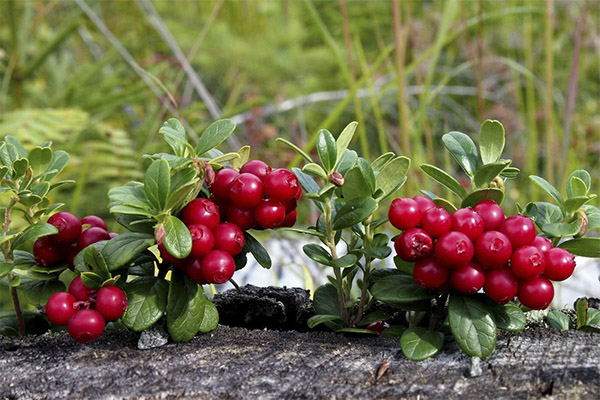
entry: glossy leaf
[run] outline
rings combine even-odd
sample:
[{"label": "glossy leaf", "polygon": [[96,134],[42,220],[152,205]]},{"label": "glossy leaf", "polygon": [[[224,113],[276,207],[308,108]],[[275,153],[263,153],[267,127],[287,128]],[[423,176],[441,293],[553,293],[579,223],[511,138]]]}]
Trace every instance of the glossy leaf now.
[{"label": "glossy leaf", "polygon": [[570,326],[570,320],[568,316],[564,313],[558,310],[553,310],[548,313],[547,320],[548,325],[553,328],[557,330],[569,330]]},{"label": "glossy leaf", "polygon": [[31,149],[27,158],[31,167],[32,167],[33,171],[36,176],[40,174],[45,171],[52,160],[53,152],[50,148],[46,147],[39,147],[39,146]]},{"label": "glossy leaf", "polygon": [[503,125],[498,120],[491,120],[487,119],[481,126],[479,136],[479,146],[481,157],[483,164],[495,163],[500,157],[503,151],[505,143],[505,133]]},{"label": "glossy leaf", "polygon": [[535,175],[529,175],[529,179],[549,194],[557,203],[562,212],[563,216],[565,215],[565,206],[564,201],[558,190],[547,181],[545,179]]},{"label": "glossy leaf", "polygon": [[342,155],[340,159],[338,159],[336,166],[334,170],[344,175],[345,175],[347,171],[351,168],[355,166],[358,159],[358,155],[355,151],[346,149]]},{"label": "glossy leaf", "polygon": [[88,246],[82,250],[83,256],[83,261],[87,268],[86,269],[98,275],[104,281],[111,278],[106,261],[103,256],[100,249],[94,246]]},{"label": "glossy leaf", "polygon": [[207,299],[203,303],[203,307],[204,307],[202,319],[199,326],[199,333],[205,333],[209,332],[213,330],[218,326],[219,320],[219,315],[218,311],[216,307],[212,302]]},{"label": "glossy leaf", "polygon": [[518,176],[520,172],[520,169],[515,167],[508,167],[504,169],[500,175],[505,178],[510,179],[516,179]]},{"label": "glossy leaf", "polygon": [[597,197],[596,195],[589,195],[585,196],[576,196],[565,199],[565,207],[567,214],[571,214],[575,212],[585,204]]},{"label": "glossy leaf", "polygon": [[376,178],[376,189],[381,189],[383,193],[380,200],[384,199],[400,188],[405,181],[408,170],[410,166],[410,159],[403,156],[394,159],[387,163],[380,171]]},{"label": "glossy leaf", "polygon": [[185,274],[175,270],[172,274],[167,299],[167,328],[172,340],[176,342],[186,342],[192,339],[198,332],[204,316],[205,303],[207,300],[200,286],[193,281]]},{"label": "glossy leaf", "polygon": [[318,244],[307,244],[303,246],[304,253],[311,259],[316,262],[324,265],[328,265],[328,266],[332,264],[332,258],[329,252]]},{"label": "glossy leaf", "polygon": [[125,292],[127,297],[128,305],[127,309],[122,318],[122,323],[130,329],[137,332],[145,330],[155,324],[163,315],[166,308],[169,285],[168,281],[151,276],[138,277],[125,285]]},{"label": "glossy leaf", "polygon": [[175,118],[171,118],[164,122],[158,133],[162,134],[165,140],[169,145],[173,151],[176,156],[183,157],[186,155],[186,148],[191,147],[188,143],[187,140],[185,129],[179,120]]},{"label": "glossy leaf", "polygon": [[337,290],[332,284],[328,283],[327,284],[319,286],[315,291],[313,298],[313,304],[317,315],[332,315],[341,316],[341,310]]},{"label": "glossy leaf", "polygon": [[34,240],[40,237],[54,234],[58,233],[58,229],[54,226],[50,224],[41,222],[34,225],[29,226],[23,230],[22,234],[17,237],[14,240],[11,247],[13,250],[18,249],[22,246],[26,244],[30,241]]},{"label": "glossy leaf", "polygon": [[379,310],[378,310],[365,315],[364,315],[360,322],[359,322],[358,326],[365,326],[372,323],[381,321],[385,321],[389,319],[390,315],[386,312]]},{"label": "glossy leaf", "polygon": [[497,328],[507,331],[522,331],[525,327],[526,321],[526,317],[524,313],[517,305],[512,302],[502,305],[489,300],[487,303],[493,315]]},{"label": "glossy leaf", "polygon": [[11,272],[15,265],[14,263],[0,262],[0,279],[7,275],[10,271]]},{"label": "glossy leaf", "polygon": [[313,328],[318,325],[329,322],[333,322],[339,324],[343,324],[343,319],[338,315],[322,314],[318,314],[313,316],[307,321],[307,326],[312,329]]},{"label": "glossy leaf", "polygon": [[487,188],[490,184],[504,169],[510,165],[511,161],[502,161],[500,162],[494,162],[484,165],[476,170],[474,177],[474,182],[476,187],[481,188]]},{"label": "glossy leaf", "polygon": [[484,200],[488,200],[489,199],[493,200],[498,204],[502,204],[504,197],[504,193],[502,190],[494,188],[488,188],[476,190],[472,192],[465,197],[461,203],[461,207],[472,207]]},{"label": "glossy leaf", "polygon": [[114,188],[109,190],[108,195],[110,200],[114,202],[118,202],[124,205],[144,209],[149,209],[150,205],[144,193],[144,185],[138,182],[129,182],[128,184]]},{"label": "glossy leaf", "polygon": [[260,242],[255,239],[252,235],[247,232],[244,233],[245,239],[245,244],[244,249],[248,251],[253,255],[256,260],[263,268],[270,269],[272,265],[271,259],[266,249],[262,246]]},{"label": "glossy leaf", "polygon": [[277,141],[282,143],[291,148],[295,151],[301,156],[309,163],[314,162],[310,156],[299,147],[292,143],[282,138],[276,138]]},{"label": "glossy leaf", "polygon": [[126,232],[115,237],[108,241],[102,250],[102,254],[107,264],[109,270],[113,271],[125,266],[136,258],[141,253],[147,249],[155,243],[155,239],[153,235],[141,233],[130,232]]},{"label": "glossy leaf", "polygon": [[590,205],[585,205],[581,207],[584,211],[588,219],[588,230],[600,228],[600,209],[597,207]]},{"label": "glossy leaf", "polygon": [[527,205],[523,213],[525,215],[530,217],[534,222],[540,228],[545,225],[550,224],[558,223],[562,219],[562,215],[561,211],[559,207],[553,204],[545,202],[532,202]]},{"label": "glossy leaf", "polygon": [[575,176],[570,176],[567,186],[567,194],[569,198],[581,196],[585,196],[588,192],[588,188],[583,180]]},{"label": "glossy leaf", "polygon": [[337,138],[336,143],[336,147],[337,159],[340,160],[345,151],[348,147],[354,135],[358,125],[358,122],[354,121],[347,125]]},{"label": "glossy leaf", "polygon": [[444,208],[449,214],[451,214],[457,210],[457,208],[454,204],[447,200],[442,198],[434,198],[432,200],[436,206]]},{"label": "glossy leaf", "polygon": [[335,268],[345,268],[354,266],[357,262],[358,261],[358,257],[356,255],[352,254],[347,254],[339,258],[331,260],[330,265]]},{"label": "glossy leaf", "polygon": [[395,157],[395,153],[391,152],[388,152],[381,155],[374,160],[371,164],[372,169],[375,171],[379,171],[386,165]]},{"label": "glossy leaf", "polygon": [[69,159],[69,154],[62,150],[58,150],[53,152],[51,161],[43,175],[44,175],[44,179],[49,180],[53,179],[57,175],[61,172],[67,164]]},{"label": "glossy leaf", "polygon": [[564,249],[577,256],[595,258],[600,258],[600,238],[596,237],[582,237],[562,242],[557,246]]},{"label": "glossy leaf", "polygon": [[316,147],[318,154],[322,164],[326,171],[332,171],[337,159],[337,154],[336,143],[334,137],[327,129],[323,129],[318,132]]},{"label": "glossy leaf", "polygon": [[358,223],[363,221],[371,215],[377,209],[378,205],[377,201],[370,197],[359,197],[351,200],[347,202],[340,208],[335,216],[333,223],[333,229],[338,230],[350,227]]},{"label": "glossy leaf", "polygon": [[371,167],[370,163],[360,156],[357,160],[357,165],[360,169],[367,184],[369,188],[369,195],[371,195],[375,192],[376,180],[374,172]]},{"label": "glossy leaf", "polygon": [[461,200],[467,196],[467,192],[465,188],[453,177],[441,169],[435,166],[427,164],[422,164],[420,167],[425,173],[441,184],[446,187],[458,196]]},{"label": "glossy leaf", "polygon": [[389,275],[377,280],[371,287],[370,292],[376,300],[394,305],[401,306],[406,303],[424,300],[431,299],[432,295],[428,291],[417,284],[412,276],[405,274],[396,274]]},{"label": "glossy leaf", "polygon": [[21,292],[30,304],[39,305],[45,305],[50,297],[55,293],[66,290],[65,286],[61,281],[52,279],[54,280],[25,280],[21,282]]},{"label": "glossy leaf", "polygon": [[183,259],[189,255],[192,247],[192,238],[189,230],[185,224],[181,220],[174,216],[169,216],[165,218],[164,224],[165,234],[163,244],[167,251],[175,258]]},{"label": "glossy leaf", "polygon": [[303,172],[298,167],[293,167],[292,170],[296,176],[303,190],[306,194],[317,193],[320,189],[319,185],[315,181],[313,178]]},{"label": "glossy leaf", "polygon": [[404,355],[409,359],[413,361],[421,361],[434,356],[440,351],[444,343],[444,334],[441,332],[428,330],[422,327],[407,328],[402,334],[400,341],[401,348]]},{"label": "glossy leaf", "polygon": [[171,181],[170,168],[167,161],[161,159],[153,161],[146,171],[144,183],[144,192],[147,199],[151,206],[157,210],[164,211],[166,205],[171,186]]},{"label": "glossy leaf", "polygon": [[467,175],[473,176],[477,167],[477,163],[478,153],[475,145],[468,135],[460,132],[453,131],[442,136],[442,140],[445,146]]},{"label": "glossy leaf", "polygon": [[90,288],[101,288],[105,280],[99,275],[93,272],[82,272],[81,274],[81,278],[84,285]]},{"label": "glossy leaf", "polygon": [[307,163],[309,164],[304,165],[302,169],[302,172],[313,177],[323,178],[321,179],[327,180],[327,173],[319,164],[313,163]]},{"label": "glossy leaf", "polygon": [[580,229],[579,225],[575,222],[570,223],[555,223],[545,224],[541,226],[541,230],[546,234],[551,237],[569,237],[577,235],[579,233]]},{"label": "glossy leaf", "polygon": [[460,348],[469,356],[482,358],[490,355],[495,347],[497,336],[497,329],[493,317],[485,303],[480,300],[473,297],[460,295],[452,295],[449,300],[448,313],[451,332]]},{"label": "glossy leaf", "polygon": [[575,306],[577,321],[577,327],[578,329],[582,327],[582,326],[586,324],[588,319],[587,316],[589,305],[588,301],[584,298],[581,298],[576,301]]},{"label": "glossy leaf", "polygon": [[214,122],[206,129],[200,137],[197,145],[195,149],[197,155],[202,155],[208,151],[216,147],[229,137],[235,129],[236,125],[232,120],[226,119],[222,119]]},{"label": "glossy leaf", "polygon": [[344,199],[349,200],[367,195],[371,195],[371,189],[364,176],[359,166],[355,166],[346,172],[344,179],[344,184],[342,188]]}]

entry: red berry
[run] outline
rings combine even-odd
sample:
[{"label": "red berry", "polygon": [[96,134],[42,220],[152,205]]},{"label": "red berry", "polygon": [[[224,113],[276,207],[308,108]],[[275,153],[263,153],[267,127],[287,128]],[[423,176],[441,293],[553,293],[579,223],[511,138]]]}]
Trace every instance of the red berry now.
[{"label": "red berry", "polygon": [[465,265],[473,258],[474,252],[474,246],[470,239],[463,233],[454,231],[450,231],[442,235],[437,241],[434,249],[435,257],[439,264],[447,268],[456,268]]},{"label": "red berry", "polygon": [[232,223],[223,223],[216,226],[213,231],[215,242],[214,249],[222,250],[233,256],[239,254],[242,250],[245,244],[245,238],[243,232],[240,227]]},{"label": "red berry", "polygon": [[519,287],[518,296],[519,299],[522,304],[531,309],[539,310],[547,308],[550,304],[554,295],[554,289],[552,283],[544,277],[539,276],[529,280],[521,282]]},{"label": "red berry", "polygon": [[413,271],[415,282],[421,286],[428,289],[436,289],[445,283],[448,276],[448,270],[439,265],[433,257],[431,257],[426,259],[417,261],[414,266],[414,271]]},{"label": "red berry", "polygon": [[530,245],[536,237],[536,231],[535,226],[529,217],[521,215],[514,215],[504,220],[500,226],[500,231],[508,237],[514,249],[523,246]]},{"label": "red berry", "polygon": [[540,236],[536,236],[532,243],[530,244],[532,245],[539,249],[542,253],[546,253],[549,250],[553,248],[552,244],[550,240],[544,237]]},{"label": "red berry", "polygon": [[271,199],[267,199],[261,201],[258,205],[255,210],[255,216],[256,220],[262,227],[267,228],[274,228],[281,225],[285,218],[286,214],[285,207],[279,202]]},{"label": "red berry", "polygon": [[268,197],[274,200],[284,202],[296,197],[301,189],[297,178],[293,173],[293,172],[284,168],[280,168],[271,171],[265,179],[265,191]]},{"label": "red berry", "polygon": [[283,227],[292,227],[295,225],[297,218],[297,212],[298,211],[294,210],[293,211],[287,214],[284,220],[280,226]]},{"label": "red berry", "polygon": [[72,295],[79,301],[87,301],[96,294],[96,289],[90,288],[86,286],[82,281],[81,276],[76,276],[71,282],[67,291]]},{"label": "red berry", "polygon": [[77,299],[71,294],[64,292],[56,292],[48,300],[45,311],[50,322],[56,325],[67,325],[69,320],[77,311],[73,304],[77,302]]},{"label": "red berry", "polygon": [[77,247],[81,250],[90,245],[103,240],[110,240],[110,236],[108,232],[102,228],[96,227],[90,227],[81,233],[78,242]]},{"label": "red berry", "polygon": [[71,244],[77,241],[81,233],[82,225],[79,219],[73,214],[66,212],[60,212],[53,215],[48,219],[48,223],[54,226],[58,229],[58,233],[50,236],[55,242],[63,244]]},{"label": "red berry", "polygon": [[55,242],[48,236],[39,237],[34,243],[33,248],[33,253],[36,263],[45,267],[50,267],[64,261],[66,254],[66,249],[64,245],[61,245]]},{"label": "red berry", "polygon": [[506,304],[517,295],[519,288],[519,279],[513,274],[509,268],[502,268],[500,269],[494,269],[486,271],[484,290],[488,297],[494,301],[501,304]]},{"label": "red berry", "polygon": [[70,336],[80,343],[86,343],[94,340],[100,336],[103,332],[105,327],[105,322],[103,317],[98,311],[90,309],[82,309],[73,315],[68,322],[68,329]]},{"label": "red berry", "polygon": [[412,198],[418,203],[421,212],[424,212],[430,208],[435,207],[435,203],[430,199],[427,197],[423,195],[418,195]]},{"label": "red berry", "polygon": [[378,321],[369,324],[365,326],[365,329],[372,331],[378,334],[379,335],[381,335],[384,330],[390,327],[389,323],[388,323],[384,321]]},{"label": "red berry", "polygon": [[168,252],[164,245],[165,244],[161,244],[157,246],[160,253],[160,255],[164,262],[170,263],[175,265],[176,264],[181,262],[186,258],[182,259],[176,258]]},{"label": "red berry", "polygon": [[433,241],[427,232],[419,228],[413,228],[403,232],[403,233],[396,238],[394,245],[396,252],[401,259],[407,261],[412,262],[429,257],[433,251]]},{"label": "red berry", "polygon": [[477,293],[483,286],[485,282],[485,274],[482,267],[475,262],[472,261],[465,265],[450,271],[450,280],[454,288],[462,293],[471,294]]},{"label": "red berry", "polygon": [[453,213],[451,216],[452,224],[452,230],[464,233],[466,235],[473,241],[484,232],[484,223],[481,216],[471,208],[461,208]]},{"label": "red berry", "polygon": [[73,246],[66,246],[65,253],[65,261],[68,265],[69,269],[73,271],[74,269],[74,259],[78,253],[80,251],[79,250],[76,245],[71,245]]},{"label": "red berry", "polygon": [[491,230],[493,231],[487,231],[478,237],[475,243],[475,257],[481,265],[487,268],[499,268],[506,264],[509,260],[512,254],[512,246],[510,241],[503,233]]},{"label": "red berry", "polygon": [[422,213],[418,204],[414,199],[408,198],[397,198],[392,201],[388,214],[388,217],[391,224],[398,229],[403,230],[414,228],[419,224]]},{"label": "red berry", "polygon": [[100,289],[97,295],[95,308],[103,317],[105,321],[114,321],[120,318],[124,313],[127,308],[128,304],[125,293],[117,286],[107,286]]},{"label": "red berry", "polygon": [[543,253],[534,246],[523,246],[516,249],[513,253],[510,260],[510,267],[514,274],[521,279],[530,279],[541,275],[544,271],[546,267],[546,262]]},{"label": "red berry", "polygon": [[430,208],[423,212],[421,217],[420,224],[422,229],[423,229],[433,237],[438,237],[447,232],[451,230],[452,223],[450,214],[442,207],[434,207],[436,206]]},{"label": "red berry", "polygon": [[203,275],[209,283],[221,284],[227,282],[233,275],[235,271],[235,262],[230,254],[222,250],[213,250],[201,260],[201,270]]},{"label": "red berry", "polygon": [[88,215],[90,216],[83,217],[81,220],[81,224],[84,225],[89,225],[89,227],[97,227],[105,230],[108,231],[108,228],[106,222],[101,218],[97,216],[93,215]]},{"label": "red berry", "polygon": [[495,201],[491,200],[483,200],[474,206],[474,210],[482,217],[484,224],[484,231],[494,230],[498,230],[499,226],[504,220],[505,216],[503,210]]},{"label": "red berry", "polygon": [[297,209],[297,202],[296,198],[291,198],[293,199],[283,202],[282,203],[285,209],[286,214],[288,214]]},{"label": "red berry", "polygon": [[240,173],[250,173],[260,178],[264,182],[266,177],[272,170],[270,166],[263,161],[259,160],[250,160],[243,165],[240,169]]},{"label": "red berry", "polygon": [[215,244],[215,239],[213,233],[207,226],[200,224],[194,224],[188,226],[192,239],[192,248],[189,256],[196,258],[200,258],[205,255],[212,250]]},{"label": "red berry", "polygon": [[213,182],[210,186],[210,190],[213,195],[218,199],[222,201],[230,201],[230,191],[229,191],[231,183],[240,173],[230,168],[224,168],[215,173],[215,178]]},{"label": "red berry", "polygon": [[232,204],[228,209],[227,214],[227,220],[232,223],[240,227],[244,231],[252,228],[256,225],[256,221],[253,209],[245,210],[238,207]]},{"label": "red berry", "polygon": [[554,281],[562,281],[568,278],[572,275],[576,265],[575,256],[566,250],[561,248],[552,248],[545,253],[546,267],[543,274],[547,278]]},{"label": "red berry", "polygon": [[181,218],[185,225],[189,226],[196,224],[200,224],[204,225],[210,229],[214,228],[220,221],[220,213],[215,203],[207,199],[202,198],[198,198],[193,200],[184,207]]},{"label": "red berry", "polygon": [[201,262],[203,260],[194,258],[189,260],[185,266],[185,269],[188,275],[192,280],[198,284],[205,284],[209,283],[202,273]]},{"label": "red berry", "polygon": [[264,186],[259,177],[249,173],[242,173],[231,182],[230,189],[230,198],[234,204],[243,209],[248,209],[256,207],[262,199],[264,194]]}]

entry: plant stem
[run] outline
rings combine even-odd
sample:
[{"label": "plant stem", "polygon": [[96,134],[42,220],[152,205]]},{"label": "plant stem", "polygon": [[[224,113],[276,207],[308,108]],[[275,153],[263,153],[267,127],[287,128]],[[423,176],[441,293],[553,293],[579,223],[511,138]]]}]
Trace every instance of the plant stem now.
[{"label": "plant stem", "polygon": [[[327,245],[330,250],[333,260],[337,259],[337,251],[335,241],[335,233],[332,228],[331,223],[331,207],[330,202],[326,202],[326,209],[323,215],[324,223],[327,235]],[[340,288],[338,290],[338,298],[342,315],[342,317],[348,326],[349,320],[348,311],[346,307],[346,297],[344,292],[342,275],[339,268],[334,268],[334,272],[335,278],[339,283]]]},{"label": "plant stem", "polygon": [[[363,313],[368,289],[371,269],[371,262],[372,260],[370,256],[366,256],[365,268],[363,277],[363,281],[359,305],[357,312],[352,322],[352,325],[355,326],[359,323],[362,318]],[[370,248],[372,240],[372,235],[370,227],[370,223],[365,226],[365,239],[362,245],[366,248]]]},{"label": "plant stem", "polygon": [[[19,336],[25,336],[25,326],[16,287],[10,286],[10,293],[17,320]],[[12,208],[15,205],[17,201],[15,197],[11,197],[5,211],[4,220],[2,227],[3,232],[6,234],[10,229],[11,218],[10,216]],[[7,241],[2,247],[2,251],[4,256],[5,262],[10,263],[14,262],[10,246],[10,241]],[[10,272],[7,274],[8,282],[11,282],[14,278],[14,274]]]},{"label": "plant stem", "polygon": [[[23,316],[21,311],[20,304],[16,287],[11,287],[10,292],[16,316],[19,336],[25,336],[25,325]],[[14,277],[12,273],[9,273],[8,276],[10,282]]]}]

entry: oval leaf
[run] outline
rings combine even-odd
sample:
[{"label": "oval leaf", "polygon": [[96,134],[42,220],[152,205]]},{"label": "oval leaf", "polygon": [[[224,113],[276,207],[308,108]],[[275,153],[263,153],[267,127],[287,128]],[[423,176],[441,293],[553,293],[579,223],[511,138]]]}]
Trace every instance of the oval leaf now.
[{"label": "oval leaf", "polygon": [[203,302],[204,308],[202,319],[200,323],[199,332],[204,333],[209,332],[213,330],[218,326],[219,318],[219,314],[217,309],[215,305],[207,299]]},{"label": "oval leaf", "polygon": [[346,172],[344,179],[344,184],[342,188],[344,199],[349,200],[371,194],[369,185],[368,185],[359,166],[355,166]]},{"label": "oval leaf", "polygon": [[36,239],[40,237],[54,234],[58,233],[58,229],[54,226],[50,224],[46,223],[40,223],[28,226],[21,235],[20,235],[13,241],[12,246],[12,250],[19,249],[23,245],[32,240]]},{"label": "oval leaf", "polygon": [[495,347],[497,336],[497,328],[491,313],[483,302],[473,297],[459,295],[450,297],[448,311],[450,326],[453,335],[460,348],[469,356],[482,358],[490,355]]},{"label": "oval leaf", "polygon": [[394,305],[400,305],[411,302],[430,299],[433,297],[427,290],[415,283],[413,276],[405,274],[390,274],[376,281],[371,287],[370,292],[376,300]]},{"label": "oval leaf", "polygon": [[484,200],[494,200],[498,204],[502,204],[504,197],[504,193],[501,189],[491,188],[483,189],[476,190],[472,192],[464,198],[461,204],[462,207],[473,207],[478,203]]},{"label": "oval leaf", "polygon": [[600,238],[596,237],[586,237],[582,238],[578,238],[562,242],[558,247],[562,248],[577,256],[595,258],[600,258]]},{"label": "oval leaf", "polygon": [[422,327],[408,328],[403,332],[400,341],[401,348],[404,355],[409,359],[413,361],[421,361],[434,356],[440,351],[444,343],[444,334],[441,332],[428,330]]},{"label": "oval leaf", "polygon": [[453,177],[444,171],[437,167],[432,165],[426,164],[422,164],[420,167],[425,173],[441,184],[446,187],[458,196],[461,200],[467,196],[467,192],[465,188]]},{"label": "oval leaf", "polygon": [[570,319],[566,314],[562,312],[557,310],[553,310],[548,313],[547,320],[548,325],[555,329],[560,330],[569,330],[570,326]]},{"label": "oval leaf", "polygon": [[321,264],[328,265],[332,265],[332,258],[328,251],[322,247],[317,244],[308,244],[303,246],[303,250],[306,255],[314,261]]},{"label": "oval leaf", "polygon": [[302,172],[303,172],[310,176],[322,178],[322,179],[327,180],[327,174],[325,170],[319,165],[315,163],[308,163],[302,168]]},{"label": "oval leaf", "polygon": [[334,138],[332,134],[326,129],[321,129],[318,133],[316,148],[320,159],[323,166],[327,172],[332,171],[337,159],[337,154],[336,143]]},{"label": "oval leaf", "polygon": [[337,259],[332,260],[330,265],[335,268],[345,268],[350,267],[355,265],[358,260],[357,256],[353,254],[347,254]]},{"label": "oval leaf", "polygon": [[205,303],[207,300],[200,286],[189,278],[186,274],[174,271],[172,275],[169,287],[167,302],[167,329],[174,342],[185,342],[191,340],[199,331],[204,315]]},{"label": "oval leaf", "polygon": [[244,249],[252,254],[256,260],[263,268],[267,269],[271,268],[272,264],[270,256],[266,250],[252,235],[247,232],[244,233],[245,238],[245,242]]},{"label": "oval leaf", "polygon": [[467,175],[473,176],[477,167],[477,160],[478,156],[476,146],[469,136],[460,132],[453,131],[442,136],[442,140],[445,146]]},{"label": "oval leaf", "polygon": [[338,293],[335,287],[332,284],[328,283],[327,284],[319,286],[315,291],[313,298],[313,303],[315,310],[316,314],[321,315],[335,315],[341,317],[341,310],[339,300]]},{"label": "oval leaf", "polygon": [[526,317],[524,313],[517,305],[512,302],[510,302],[504,305],[499,304],[489,300],[487,303],[493,315],[497,328],[507,331],[522,331],[525,327],[526,321]]},{"label": "oval leaf", "polygon": [[530,175],[529,178],[531,180],[537,185],[545,191],[556,201],[564,216],[566,211],[565,210],[565,206],[564,201],[558,190],[547,181],[545,179],[535,175]]},{"label": "oval leaf", "polygon": [[164,211],[170,191],[171,183],[170,167],[167,161],[160,159],[152,162],[145,174],[144,187],[144,193],[151,206],[160,211]]},{"label": "oval leaf", "polygon": [[112,271],[116,270],[124,266],[136,258],[139,254],[147,249],[155,243],[154,235],[151,235],[142,233],[126,232],[115,237],[108,241],[104,248],[102,250],[102,254],[106,261],[109,270]]},{"label": "oval leaf", "polygon": [[192,247],[192,238],[189,230],[185,224],[179,219],[173,216],[167,216],[164,222],[165,234],[163,244],[168,252],[175,258],[183,259],[189,255]]},{"label": "oval leaf", "polygon": [[200,156],[222,143],[226,139],[228,138],[235,129],[236,125],[231,119],[222,119],[214,122],[206,129],[200,137],[196,149],[196,155]]},{"label": "oval leaf", "polygon": [[340,160],[342,155],[344,154],[352,139],[357,128],[358,122],[354,121],[349,123],[340,134],[337,139],[336,144],[336,151],[338,160]]},{"label": "oval leaf", "polygon": [[127,309],[122,318],[123,324],[127,327],[138,332],[149,328],[161,318],[166,308],[169,285],[166,280],[150,276],[136,278],[125,286],[125,292],[127,297],[128,305]]},{"label": "oval leaf", "polygon": [[311,317],[307,322],[307,326],[312,329],[313,328],[318,325],[321,324],[328,322],[333,322],[340,326],[343,324],[343,320],[339,315],[319,314]]},{"label": "oval leaf", "polygon": [[392,194],[401,187],[405,180],[410,164],[410,159],[403,156],[402,157],[398,157],[387,163],[380,171],[376,178],[376,189],[381,189],[383,193],[380,199],[383,199]]},{"label": "oval leaf", "polygon": [[505,131],[503,126],[498,120],[485,120],[481,126],[479,136],[479,146],[481,157],[483,164],[487,164],[495,162],[499,159],[503,151],[505,144]]},{"label": "oval leaf", "polygon": [[501,162],[495,162],[487,164],[477,169],[474,176],[474,182],[477,188],[487,188],[490,184],[497,176],[501,174],[504,169],[510,165],[511,161],[503,161]]},{"label": "oval leaf", "polygon": [[333,228],[336,230],[347,228],[365,220],[367,218],[377,209],[378,205],[377,201],[370,197],[359,197],[361,198],[356,198],[349,201],[344,204],[337,213],[334,219]]},{"label": "oval leaf", "polygon": [[583,180],[576,176],[570,176],[567,187],[567,194],[569,198],[581,196],[585,196],[588,192],[588,188]]},{"label": "oval leaf", "polygon": [[173,151],[175,155],[180,157],[184,157],[186,153],[186,148],[191,147],[187,141],[185,129],[179,120],[175,118],[171,118],[164,122],[158,133],[162,134],[165,140],[169,145]]}]

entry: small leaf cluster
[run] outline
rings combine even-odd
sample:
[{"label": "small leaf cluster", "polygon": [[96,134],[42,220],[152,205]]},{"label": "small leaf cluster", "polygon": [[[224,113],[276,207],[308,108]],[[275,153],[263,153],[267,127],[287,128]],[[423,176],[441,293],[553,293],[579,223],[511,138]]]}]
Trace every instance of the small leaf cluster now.
[{"label": "small leaf cluster", "polygon": [[549,312],[546,319],[548,324],[553,328],[559,330],[568,330],[573,328],[584,331],[596,332],[600,332],[600,310],[589,306],[588,300],[584,298],[580,298],[575,303],[575,321],[571,321],[571,318],[565,312],[558,310],[554,310]]}]

